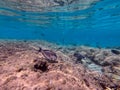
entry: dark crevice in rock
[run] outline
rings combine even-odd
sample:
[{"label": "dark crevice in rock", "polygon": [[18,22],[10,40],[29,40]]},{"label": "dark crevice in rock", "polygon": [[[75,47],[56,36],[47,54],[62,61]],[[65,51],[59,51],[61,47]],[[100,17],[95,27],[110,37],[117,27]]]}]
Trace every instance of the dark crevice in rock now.
[{"label": "dark crevice in rock", "polygon": [[75,52],[73,55],[76,59],[75,63],[79,63],[83,64],[82,59],[86,58],[81,54],[79,52]]},{"label": "dark crevice in rock", "polygon": [[88,86],[89,88],[90,84],[89,83],[85,78],[84,81],[87,87]]},{"label": "dark crevice in rock", "polygon": [[104,90],[106,89],[106,87],[104,83],[99,83]]},{"label": "dark crevice in rock", "polygon": [[77,52],[75,52],[74,55],[77,59],[78,60],[82,60],[80,59],[86,58],[84,56]]},{"label": "dark crevice in rock", "polygon": [[102,66],[99,62],[100,61],[93,60],[95,59],[90,59],[93,63],[97,65]]},{"label": "dark crevice in rock", "polygon": [[43,61],[37,61],[34,65],[35,72],[36,71],[40,70],[40,71],[44,72],[48,71],[48,66],[47,62]]}]

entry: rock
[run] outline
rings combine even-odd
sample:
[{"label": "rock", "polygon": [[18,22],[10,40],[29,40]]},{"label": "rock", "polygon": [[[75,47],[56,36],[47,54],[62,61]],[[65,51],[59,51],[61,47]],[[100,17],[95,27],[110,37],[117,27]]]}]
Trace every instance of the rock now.
[{"label": "rock", "polygon": [[105,63],[109,63],[107,64],[114,66],[120,65],[120,57],[118,56],[109,56],[105,58],[103,64]]},{"label": "rock", "polygon": [[103,63],[103,64],[107,63],[107,65],[104,65],[103,69],[102,69],[104,74],[111,78],[112,79],[114,79],[116,81],[120,81],[120,57],[117,55],[112,56],[106,57],[106,58]]},{"label": "rock", "polygon": [[74,55],[74,57],[76,57],[78,61],[86,57],[83,56],[83,55],[78,52],[75,52]]},{"label": "rock", "polygon": [[[119,80],[118,81],[115,79],[119,79],[119,63],[116,65],[112,64],[109,66],[105,66],[103,67],[108,67],[108,70],[104,69],[104,71],[103,73],[97,72],[88,68],[87,68],[82,64],[81,63],[75,64],[72,58],[69,57],[69,54],[64,54],[64,52],[59,51],[56,52],[58,56],[57,58],[59,62],[57,63],[52,63],[42,57],[44,56],[40,53],[36,53],[36,50],[32,49],[29,49],[29,47],[26,47],[22,52],[21,49],[23,49],[21,45],[20,44],[19,50],[16,50],[15,54],[11,55],[6,55],[5,61],[0,60],[0,85],[0,90],[44,90],[90,90],[105,90],[109,88],[111,90],[118,90],[120,89]],[[1,52],[2,56],[0,54],[0,59],[7,53],[9,52],[9,48],[7,42],[5,45],[5,42],[3,46],[1,45],[0,51],[2,52],[3,50],[2,46],[3,47],[6,46],[6,53],[2,53]],[[117,55],[114,55],[112,56],[102,61],[107,61],[107,59],[110,63],[112,61],[117,62],[119,61],[113,58],[117,57],[115,58],[119,58],[119,56]],[[95,62],[93,65],[92,63],[90,68],[96,68],[99,72],[100,68],[99,67],[95,66]],[[115,76],[109,76],[108,73],[114,73],[111,71],[114,71]],[[11,47],[11,51],[15,49],[15,46],[13,42],[13,47]],[[87,49],[90,50],[86,47],[84,51],[82,48],[82,51],[87,52]],[[95,52],[91,51],[94,52],[90,55],[94,55],[96,54],[96,50]],[[84,57],[83,53],[80,53],[80,58],[82,61],[81,56],[82,54]],[[70,54],[74,55],[74,50],[72,50],[73,53],[70,52]],[[24,44],[28,44],[29,43],[23,42]],[[50,46],[48,50],[47,52],[49,52]],[[80,50],[76,49],[75,50],[81,51],[81,49]],[[75,55],[76,57],[77,55],[77,54]],[[89,57],[88,60],[90,60]],[[79,58],[79,53],[78,56]],[[114,81],[113,79],[114,77]]]},{"label": "rock", "polygon": [[46,61],[40,60],[36,60],[34,66],[33,64],[33,68],[35,71],[39,71],[39,70],[43,72],[49,71],[48,70],[48,63]]}]

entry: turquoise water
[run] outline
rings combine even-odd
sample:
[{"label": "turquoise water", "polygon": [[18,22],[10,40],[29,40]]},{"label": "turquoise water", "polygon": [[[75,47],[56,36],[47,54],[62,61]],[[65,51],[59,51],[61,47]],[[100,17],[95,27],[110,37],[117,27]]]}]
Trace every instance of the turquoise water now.
[{"label": "turquoise water", "polygon": [[[81,2],[77,4],[62,6],[58,6],[46,8],[40,11],[38,10],[34,11],[30,10],[26,10],[14,8],[11,6],[15,7],[15,3],[7,2],[6,6],[3,2],[7,1],[8,0],[3,0],[1,1],[0,2],[0,39],[8,39],[29,40],[44,40],[59,44],[66,45],[88,45],[92,46],[109,47],[120,47],[120,0],[100,0],[89,4],[81,4]],[[85,7],[86,8],[81,8],[81,7]]]}]

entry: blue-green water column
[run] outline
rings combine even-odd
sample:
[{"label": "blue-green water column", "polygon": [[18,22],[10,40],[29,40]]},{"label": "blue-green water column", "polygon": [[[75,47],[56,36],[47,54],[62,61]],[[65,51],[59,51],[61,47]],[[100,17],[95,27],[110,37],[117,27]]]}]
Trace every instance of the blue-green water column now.
[{"label": "blue-green water column", "polygon": [[64,11],[60,11],[36,12],[31,12],[16,10],[0,7],[0,39],[9,39],[28,40],[44,40],[63,45],[87,45],[105,47],[119,47],[120,45],[120,4],[119,0],[102,0],[90,6],[91,7],[81,10],[77,9],[79,10]]}]

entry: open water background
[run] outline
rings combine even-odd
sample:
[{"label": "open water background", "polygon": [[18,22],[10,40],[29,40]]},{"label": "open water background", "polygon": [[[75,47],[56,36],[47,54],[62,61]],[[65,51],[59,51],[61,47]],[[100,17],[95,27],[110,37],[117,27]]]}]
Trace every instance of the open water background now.
[{"label": "open water background", "polygon": [[[44,8],[44,9],[40,11],[38,10],[34,11],[30,11],[12,8],[10,7],[16,5],[17,3],[10,2],[6,2],[8,4],[3,4],[8,0],[1,0],[0,3],[0,39],[7,39],[28,40],[44,40],[55,43],[63,45],[88,45],[96,47],[96,46],[105,47],[120,47],[120,0],[100,0],[96,2],[89,4],[81,4],[81,3],[70,5],[55,7]],[[88,8],[79,9],[81,8],[79,7],[84,7],[84,6]]]}]

